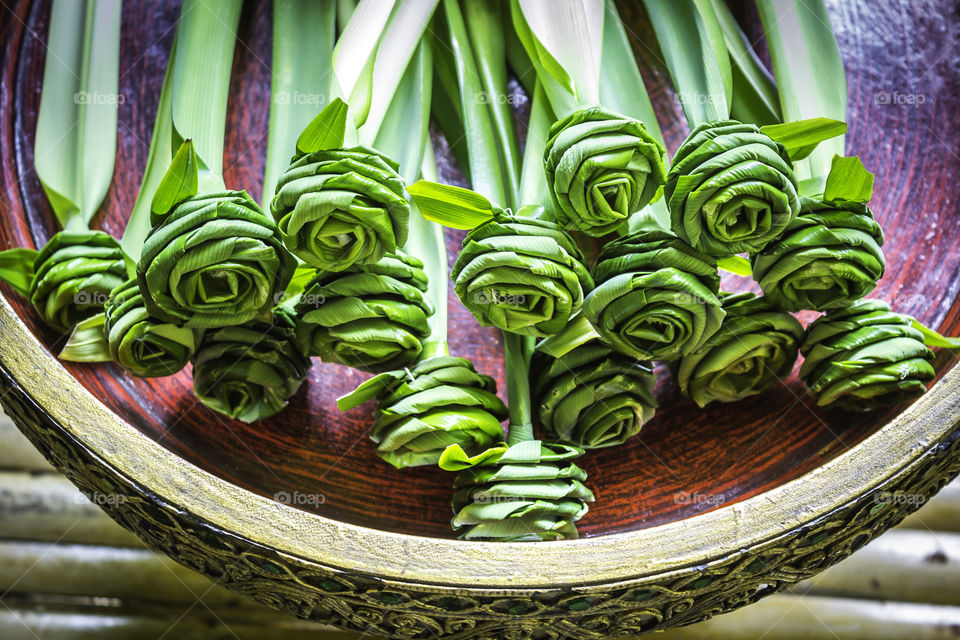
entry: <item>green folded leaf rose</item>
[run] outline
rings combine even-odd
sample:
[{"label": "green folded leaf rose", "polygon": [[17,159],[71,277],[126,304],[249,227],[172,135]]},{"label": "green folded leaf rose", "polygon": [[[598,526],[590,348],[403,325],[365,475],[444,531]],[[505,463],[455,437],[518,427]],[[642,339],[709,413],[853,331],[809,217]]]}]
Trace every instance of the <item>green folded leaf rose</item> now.
[{"label": "green folded leaf rose", "polygon": [[532,365],[532,381],[535,400],[538,406],[540,422],[550,439],[588,449],[619,445],[640,432],[643,425],[653,417],[657,404],[653,396],[655,377],[651,364],[619,354],[594,337],[558,358],[552,357],[542,352],[535,352]]},{"label": "green folded leaf rose", "polygon": [[296,261],[283,245],[277,228],[245,191],[226,191],[199,195],[188,198],[159,220],[146,239],[137,268],[137,276],[147,309],[156,319],[191,328],[203,329],[237,325],[266,315],[282,296],[296,265]]},{"label": "green folded leaf rose", "polygon": [[194,330],[155,320],[148,312],[136,280],[131,278],[112,291],[105,310],[104,333],[111,359],[134,375],[141,377],[157,377],[173,375],[183,369],[193,356],[196,345],[196,338]]},{"label": "green folded leaf rose", "polygon": [[504,438],[501,423],[507,416],[506,408],[496,394],[496,381],[491,377],[478,373],[468,359],[447,356],[427,358],[412,368],[382,373],[367,381],[350,394],[338,400],[338,405],[343,412],[374,398],[378,399],[378,410],[370,435],[380,456],[387,462],[398,468],[436,464],[446,447],[456,444],[468,455],[475,455]]},{"label": "green folded leaf rose", "polygon": [[312,266],[329,271],[343,271],[352,265],[373,263],[403,247],[407,238],[410,209],[404,193],[404,184],[395,162],[372,148],[359,146],[347,148],[322,150],[304,154],[298,153],[279,180],[271,209],[286,245],[292,253]]},{"label": "green folded leaf rose", "polygon": [[656,198],[665,181],[664,147],[649,134],[641,121],[596,106],[580,110],[558,121],[551,127],[544,154],[546,175],[557,221],[566,228],[580,230],[592,236],[601,236],[619,230],[630,216]]},{"label": "green folded leaf rose", "polygon": [[460,531],[461,539],[505,542],[512,541],[540,541],[578,538],[576,523],[588,510],[587,502],[594,501],[594,495],[585,485],[586,473],[570,461],[583,453],[583,449],[561,444],[547,444],[534,439],[511,445],[500,455],[488,458],[479,465],[459,472],[454,483],[455,492],[452,503],[455,515],[452,521],[452,529]]},{"label": "green folded leaf rose", "polygon": [[805,359],[799,374],[810,393],[816,396],[817,406],[828,406],[853,411],[862,411],[909,402],[926,392],[926,383],[934,378],[935,372],[931,364],[935,354],[924,344],[924,334],[914,327],[912,318],[891,311],[887,304],[880,300],[864,299],[844,307],[830,310],[807,327],[805,339],[800,349]]},{"label": "green folded leaf rose", "polygon": [[193,359],[194,392],[202,403],[213,410],[248,423],[271,417],[281,411],[307,378],[311,363],[297,339],[297,326],[293,316],[278,308],[270,322],[252,321],[239,326],[224,327],[205,331]]},{"label": "green folded leaf rose", "polygon": [[126,278],[126,269],[120,245],[113,237],[102,231],[62,231],[55,234],[37,254],[33,262],[34,275],[28,291],[30,302],[47,324],[60,331],[68,331],[79,322],[102,312],[112,290],[121,284]]},{"label": "green folded leaf rose", "polygon": [[671,215],[671,228],[679,236],[702,252],[714,256],[726,256],[746,252],[753,253],[761,250],[784,230],[799,210],[798,185],[790,159],[784,146],[773,140],[754,125],[731,120],[722,120],[701,125],[694,129],[678,150],[667,178],[664,193]]},{"label": "green folded leaf rose", "polygon": [[719,330],[697,350],[682,357],[676,369],[676,375],[681,392],[702,407],[714,401],[731,402],[762,392],[778,381],[789,376],[797,357],[798,347],[805,334],[802,325],[790,314],[782,311],[768,299],[749,293],[721,294],[720,299],[726,314]]},{"label": "green folded leaf rose", "polygon": [[584,297],[594,284],[584,263],[583,254],[568,233],[555,223],[530,216],[530,212],[540,208],[522,208],[518,215],[498,211],[494,219],[475,228],[465,238],[461,252],[451,272],[458,297],[483,326],[492,326],[519,334],[542,337],[560,332],[582,306]]},{"label": "green folded leaf rose", "polygon": [[846,306],[870,293],[884,273],[885,261],[881,247],[884,241],[883,233],[868,206],[862,203],[842,201],[832,202],[802,197],[800,213],[788,226],[782,236],[751,257],[753,275],[767,297],[783,309],[794,312],[803,309],[824,310]]},{"label": "green folded leaf rose", "polygon": [[416,361],[430,332],[427,320],[435,311],[426,296],[427,280],[421,260],[398,252],[384,257],[376,263],[353,266],[342,272],[320,272],[306,287],[296,307],[298,317],[311,331],[310,353],[330,362],[345,364],[365,371],[378,372],[406,366]]},{"label": "green folded leaf rose", "polygon": [[716,260],[697,251],[671,231],[661,228],[648,218],[632,233],[609,243],[603,249],[593,270],[596,286],[584,301],[584,315],[608,345],[626,355],[642,360],[672,360],[695,351],[719,329],[725,313],[716,295],[719,288],[719,275]]}]

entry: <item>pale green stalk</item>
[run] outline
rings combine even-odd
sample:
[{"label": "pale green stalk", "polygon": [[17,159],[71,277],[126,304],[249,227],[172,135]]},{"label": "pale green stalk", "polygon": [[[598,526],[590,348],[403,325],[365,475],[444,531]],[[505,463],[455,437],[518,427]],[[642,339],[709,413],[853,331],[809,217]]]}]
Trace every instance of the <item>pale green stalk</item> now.
[{"label": "pale green stalk", "polygon": [[295,152],[297,137],[326,103],[331,87],[332,52],[334,44],[334,17],[337,7],[331,2],[317,2],[313,0],[275,0],[273,7],[273,32],[271,80],[270,120],[262,203],[268,208],[279,179]]},{"label": "pale green stalk", "polygon": [[[846,76],[836,40],[830,26],[830,20],[822,0],[756,0],[763,24],[772,61],[784,120],[789,121],[818,117],[825,117],[842,121],[846,119],[847,87]],[[845,151],[845,138],[841,135],[821,143],[807,158],[793,163],[798,179],[824,178],[828,174],[834,155],[843,155]]]},{"label": "pale green stalk", "polygon": [[34,150],[35,169],[61,226],[68,230],[85,230],[105,197],[113,175],[116,150],[118,105],[122,98],[118,92],[118,80],[121,4],[120,0],[56,0],[53,4]]},{"label": "pale green stalk", "polygon": [[512,446],[522,442],[535,439],[532,425],[533,413],[530,386],[530,360],[532,355],[534,338],[503,331],[506,369],[509,424],[507,444]]},{"label": "pale green stalk", "polygon": [[542,204],[548,211],[552,209],[548,186],[543,168],[543,156],[550,127],[555,119],[545,92],[541,83],[536,81],[533,93],[521,170],[518,203],[522,205]]}]

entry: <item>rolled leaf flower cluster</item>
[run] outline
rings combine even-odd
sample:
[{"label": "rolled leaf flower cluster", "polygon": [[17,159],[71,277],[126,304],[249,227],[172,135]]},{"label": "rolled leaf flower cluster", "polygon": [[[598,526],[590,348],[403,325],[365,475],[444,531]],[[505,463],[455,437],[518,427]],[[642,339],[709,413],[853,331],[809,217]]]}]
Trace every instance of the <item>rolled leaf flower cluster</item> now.
[{"label": "rolled leaf flower cluster", "polygon": [[501,422],[507,417],[506,407],[497,396],[495,379],[477,372],[469,360],[448,356],[440,356],[423,360],[410,369],[382,373],[364,383],[353,392],[337,402],[342,411],[374,398],[378,399],[378,411],[370,434],[378,454],[387,462],[398,468],[436,464],[444,450],[451,445],[457,444],[469,455],[475,455],[503,438]]},{"label": "rolled leaf flower cluster", "polygon": [[154,227],[145,241],[137,270],[138,281],[148,310],[157,319],[192,328],[203,329],[238,325],[266,315],[279,300],[293,273],[296,261],[283,245],[276,227],[245,191],[227,191],[193,196],[181,202]]},{"label": "rolled leaf flower cluster", "polygon": [[632,233],[609,243],[603,249],[593,270],[596,287],[584,300],[584,314],[606,343],[621,353],[642,360],[672,360],[695,351],[719,329],[725,313],[717,296],[720,281],[716,261],[693,248],[672,232],[648,221]]},{"label": "rolled leaf flower cluster", "polygon": [[329,271],[342,271],[355,264],[373,263],[403,247],[407,238],[410,210],[404,191],[404,184],[395,162],[372,148],[358,146],[350,148],[323,150],[296,156],[279,180],[271,209],[286,245],[292,253],[312,266]]},{"label": "rolled leaf flower cluster", "polygon": [[203,335],[193,360],[194,391],[202,403],[213,410],[248,423],[271,417],[281,411],[306,379],[311,363],[297,339],[297,327],[293,316],[277,308],[271,322],[252,321],[242,325],[207,330]]},{"label": "rolled leaf flower cluster", "polygon": [[555,223],[526,215],[530,208],[522,208],[519,215],[499,212],[494,219],[473,229],[464,239],[463,247],[451,273],[458,297],[483,326],[492,326],[519,334],[542,337],[560,332],[580,309],[585,295],[593,287],[593,281],[584,263],[584,256],[568,233]]},{"label": "rolled leaf flower cluster", "polygon": [[452,503],[455,515],[452,521],[452,529],[461,531],[459,538],[470,540],[501,541],[540,541],[578,538],[576,523],[588,510],[587,502],[594,501],[594,495],[585,485],[586,473],[570,461],[583,453],[582,449],[562,444],[546,444],[534,439],[511,445],[498,459],[490,458],[479,465],[460,472],[454,482],[455,492]]},{"label": "rolled leaf flower cluster", "polygon": [[376,263],[353,266],[342,272],[320,272],[306,287],[297,306],[297,315],[311,332],[310,353],[328,362],[345,364],[365,371],[378,372],[406,366],[417,360],[430,331],[427,320],[435,311],[426,296],[427,280],[421,260],[399,252],[386,256]]},{"label": "rolled leaf flower cluster", "polygon": [[664,147],[648,133],[642,122],[596,106],[580,110],[555,123],[550,129],[544,155],[546,176],[558,222],[566,228],[580,230],[592,236],[602,236],[620,229],[630,215],[640,210],[656,197],[665,180]]},{"label": "rolled leaf flower cluster", "polygon": [[155,320],[146,309],[137,281],[132,278],[113,290],[105,310],[104,330],[111,359],[135,375],[141,377],[157,377],[173,375],[183,369],[192,357],[196,346],[196,338],[194,330]]},{"label": "rolled leaf flower cluster", "polygon": [[55,234],[38,253],[34,262],[34,276],[29,292],[30,302],[47,324],[60,331],[68,331],[80,321],[102,312],[112,290],[121,284],[127,275],[121,247],[113,237],[100,231],[62,231]]},{"label": "rolled leaf flower cluster", "polygon": [[535,352],[532,367],[532,381],[540,422],[550,439],[588,449],[619,445],[640,432],[643,425],[653,417],[657,404],[653,396],[655,377],[651,364],[639,361],[617,353],[594,338],[558,358],[554,358],[541,352]]},{"label": "rolled leaf flower cluster", "polygon": [[799,210],[798,186],[791,162],[783,145],[773,140],[756,126],[732,120],[705,123],[694,129],[678,150],[667,178],[664,192],[671,215],[671,227],[679,236],[702,252],[714,256],[727,256],[743,252],[756,253],[781,234]]},{"label": "rolled leaf flower cluster", "polygon": [[869,207],[862,203],[841,201],[833,202],[801,197],[800,214],[790,223],[782,236],[751,257],[753,275],[767,297],[781,308],[790,311],[806,309],[824,310],[846,306],[870,293],[884,273],[885,263],[882,247],[884,236]]},{"label": "rolled leaf flower cluster", "polygon": [[798,347],[804,336],[804,328],[793,316],[779,309],[769,299],[749,293],[721,294],[720,299],[726,314],[720,329],[696,351],[685,356],[680,360],[676,375],[681,392],[702,407],[713,401],[732,402],[762,392],[779,380],[789,376],[797,357]]},{"label": "rolled leaf flower cluster", "polygon": [[808,389],[816,398],[818,406],[829,406],[852,411],[864,411],[914,400],[926,392],[926,383],[934,378],[935,372],[931,364],[935,354],[924,344],[924,335],[912,325],[912,318],[892,311],[884,301],[864,299],[842,308],[831,310],[808,326],[805,339],[800,349],[805,358],[799,374]]}]

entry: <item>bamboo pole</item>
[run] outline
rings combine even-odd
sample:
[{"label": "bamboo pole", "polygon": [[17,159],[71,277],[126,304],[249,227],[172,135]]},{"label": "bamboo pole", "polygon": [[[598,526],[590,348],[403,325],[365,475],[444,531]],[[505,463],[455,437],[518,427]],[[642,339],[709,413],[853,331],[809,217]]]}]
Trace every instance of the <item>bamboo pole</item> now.
[{"label": "bamboo pole", "polygon": [[906,518],[900,526],[905,528],[960,533],[960,478],[947,485],[921,508]]},{"label": "bamboo pole", "polygon": [[129,547],[143,547],[138,538],[115,522],[94,502],[121,499],[115,496],[85,496],[64,477],[54,473],[38,473],[0,471],[0,539],[93,544]]},{"label": "bamboo pole", "polygon": [[33,446],[6,415],[0,412],[0,469],[15,469],[45,471],[54,471],[53,467],[46,460]]},{"label": "bamboo pole", "polygon": [[653,637],[659,640],[852,640],[956,640],[960,621],[960,608],[908,603],[893,603],[841,598],[780,594],[767,597],[752,605],[696,625],[669,630]]},{"label": "bamboo pole", "polygon": [[159,553],[149,550],[87,545],[69,545],[34,542],[0,541],[0,593],[51,594],[114,598],[143,598],[162,603],[194,604],[201,599],[210,606],[224,606],[263,607],[257,603],[214,584],[206,578]]},{"label": "bamboo pole", "polygon": [[791,589],[795,593],[960,606],[960,534],[899,529],[887,532],[847,559],[817,575],[800,583]]}]

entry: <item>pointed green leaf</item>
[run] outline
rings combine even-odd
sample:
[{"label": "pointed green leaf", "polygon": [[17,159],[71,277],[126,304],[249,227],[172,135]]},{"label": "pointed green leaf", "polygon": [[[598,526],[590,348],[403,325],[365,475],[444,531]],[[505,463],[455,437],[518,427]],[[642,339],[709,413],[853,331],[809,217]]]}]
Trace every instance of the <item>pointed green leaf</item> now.
[{"label": "pointed green leaf", "polygon": [[559,333],[545,339],[537,345],[536,350],[555,358],[560,358],[576,348],[594,339],[599,339],[599,334],[582,313],[570,321],[565,329]]},{"label": "pointed green leaf", "polygon": [[446,447],[439,459],[438,466],[445,471],[459,471],[476,466],[496,463],[508,448],[505,442],[488,448],[473,456],[468,455],[459,444],[453,444]]},{"label": "pointed green leaf", "polygon": [[829,118],[817,117],[808,119],[779,124],[768,125],[761,127],[761,131],[784,146],[791,160],[800,160],[809,156],[819,143],[845,134],[847,129],[847,123]]},{"label": "pointed green leaf", "polygon": [[577,96],[577,90],[574,81],[564,68],[536,36],[528,23],[518,0],[511,0],[511,12],[514,29],[542,83],[553,110],[559,114],[572,113],[585,104],[581,104]]},{"label": "pointed green leaf", "polygon": [[307,126],[298,137],[296,145],[298,153],[307,154],[323,150],[340,148],[351,145],[346,144],[349,131],[352,127],[352,123],[349,118],[349,106],[339,98],[333,98]]},{"label": "pointed green leaf", "polygon": [[960,337],[952,337],[944,336],[938,332],[924,325],[915,319],[910,317],[910,322],[911,326],[921,332],[924,337],[924,344],[933,347],[937,347],[955,349],[960,349]]},{"label": "pointed green leaf", "polygon": [[735,255],[726,257],[718,258],[718,268],[737,275],[744,276],[751,276],[752,272],[749,260],[744,257]]},{"label": "pointed green leaf", "polygon": [[151,205],[151,211],[154,216],[164,216],[172,210],[177,204],[199,192],[199,169],[197,163],[197,157],[192,140],[188,139],[181,145],[163,178],[158,186]]},{"label": "pointed green leaf", "polygon": [[82,321],[75,326],[68,341],[62,350],[59,356],[61,360],[77,362],[106,362],[112,360],[109,350],[107,338],[104,328],[105,322],[105,315],[100,313]]},{"label": "pointed green leaf", "polygon": [[873,192],[874,175],[867,171],[858,157],[845,157],[837,155],[833,159],[830,172],[827,177],[824,189],[824,199],[829,201],[842,200],[853,202],[869,202]]},{"label": "pointed green leaf", "polygon": [[461,229],[471,229],[494,218],[494,207],[488,200],[478,193],[459,187],[423,180],[408,186],[407,190],[420,210],[424,218],[452,228]]},{"label": "pointed green leaf", "polygon": [[35,249],[21,248],[14,248],[0,252],[0,279],[26,298],[29,298],[29,293],[34,277],[34,263],[38,253]]}]

